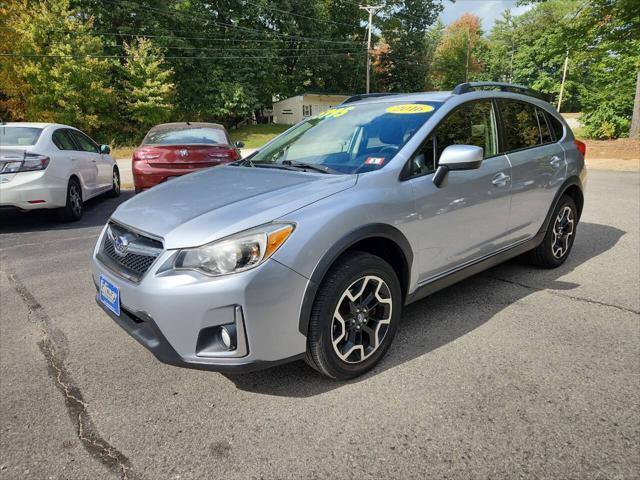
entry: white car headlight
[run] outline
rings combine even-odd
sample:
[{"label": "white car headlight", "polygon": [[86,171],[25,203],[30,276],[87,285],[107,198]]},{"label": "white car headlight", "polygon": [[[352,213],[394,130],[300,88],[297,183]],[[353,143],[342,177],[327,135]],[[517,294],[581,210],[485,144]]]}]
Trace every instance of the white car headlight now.
[{"label": "white car headlight", "polygon": [[197,270],[211,276],[217,276],[244,271],[256,267],[270,257],[287,239],[294,230],[294,225],[286,223],[274,223],[243,232],[199,247],[181,250],[176,257],[174,264],[174,269],[182,269]]}]

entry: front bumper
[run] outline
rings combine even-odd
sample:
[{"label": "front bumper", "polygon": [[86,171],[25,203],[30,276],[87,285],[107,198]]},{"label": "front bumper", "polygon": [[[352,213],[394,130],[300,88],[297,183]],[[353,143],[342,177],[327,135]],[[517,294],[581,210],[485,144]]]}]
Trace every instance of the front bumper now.
[{"label": "front bumper", "polygon": [[0,207],[14,207],[23,210],[31,210],[47,208],[57,208],[65,206],[66,202],[67,185],[61,180],[46,174],[46,171],[23,172],[12,174],[2,174],[0,180]]},{"label": "front bumper", "polygon": [[[193,368],[229,372],[244,372],[264,368],[302,357],[306,350],[306,337],[298,331],[299,314],[305,289],[309,280],[273,259],[268,260],[257,268],[236,274],[218,277],[208,277],[197,272],[169,270],[165,267],[172,260],[177,251],[164,251],[139,282],[135,283],[116,274],[98,260],[94,251],[93,264],[94,284],[99,285],[101,275],[120,288],[121,315],[117,316],[105,308],[99,300],[99,293],[96,299],[110,317],[161,361],[169,364]],[[198,338],[209,328],[234,323],[240,338],[244,337],[246,344],[237,346],[236,351],[211,353],[198,350]]]}]

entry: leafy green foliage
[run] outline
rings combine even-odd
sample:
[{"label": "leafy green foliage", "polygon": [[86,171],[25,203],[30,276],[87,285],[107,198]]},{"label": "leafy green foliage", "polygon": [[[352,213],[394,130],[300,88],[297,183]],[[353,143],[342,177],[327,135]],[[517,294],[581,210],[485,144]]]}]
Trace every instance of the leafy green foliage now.
[{"label": "leafy green foliage", "polygon": [[74,125],[89,132],[94,132],[109,125],[109,113],[114,105],[112,91],[108,84],[109,59],[93,58],[78,62],[77,58],[89,55],[102,55],[102,46],[99,38],[83,36],[92,28],[91,20],[84,21],[79,19],[76,12],[70,9],[68,0],[58,0],[46,2],[32,2],[25,0],[17,0],[8,6],[5,16],[8,27],[12,29],[13,39],[10,47],[12,53],[23,55],[3,62],[0,66],[0,84],[8,99],[4,104],[13,118],[65,123]]},{"label": "leafy green foliage", "polygon": [[144,38],[140,38],[132,45],[124,43],[124,51],[127,57],[122,67],[124,80],[123,100],[128,117],[136,132],[144,132],[157,123],[163,123],[170,119],[174,107],[171,102],[174,91],[174,85],[171,81],[172,70],[166,67],[162,51],[149,40]]},{"label": "leafy green foliage", "polygon": [[481,36],[480,21],[477,17],[465,13],[461,18],[449,25],[444,31],[435,53],[433,64],[433,71],[434,83],[437,88],[446,90],[451,89],[460,83],[472,80],[482,70],[482,66],[475,55],[483,41]]},{"label": "leafy green foliage", "polygon": [[440,0],[396,0],[386,2],[382,23],[383,39],[386,47],[378,52],[376,67],[377,73],[374,84],[379,91],[391,91],[406,92],[423,91],[427,88],[429,71],[434,48],[430,28],[435,22],[443,8]]}]

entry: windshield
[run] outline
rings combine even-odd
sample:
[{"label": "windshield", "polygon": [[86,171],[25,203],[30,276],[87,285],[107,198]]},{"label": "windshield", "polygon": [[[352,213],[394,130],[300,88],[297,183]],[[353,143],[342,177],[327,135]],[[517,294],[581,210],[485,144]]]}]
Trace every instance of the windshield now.
[{"label": "windshield", "polygon": [[144,139],[141,145],[173,145],[196,144],[214,145],[223,144],[228,144],[228,140],[223,129],[201,127],[189,128],[170,129],[166,128],[150,130]]},{"label": "windshield", "polygon": [[413,135],[431,116],[441,104],[436,102],[416,102],[412,103],[384,102],[332,108],[313,117],[286,132],[265,148],[250,158],[252,164],[259,167],[268,165],[299,166],[303,164],[320,167],[335,173],[361,173],[382,168],[404,145]]},{"label": "windshield", "polygon": [[42,128],[28,127],[4,126],[0,126],[0,146],[26,146],[35,145],[42,131]]}]

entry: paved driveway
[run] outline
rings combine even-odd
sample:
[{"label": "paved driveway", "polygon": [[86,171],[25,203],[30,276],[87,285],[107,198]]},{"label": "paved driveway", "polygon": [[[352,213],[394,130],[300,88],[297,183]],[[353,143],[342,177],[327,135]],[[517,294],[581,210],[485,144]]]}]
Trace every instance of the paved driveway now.
[{"label": "paved driveway", "polygon": [[182,479],[317,478],[328,479],[483,478],[628,479],[640,477],[640,406],[639,175],[633,173],[591,172],[585,210],[572,257],[560,270],[542,271],[513,260],[406,308],[401,329],[387,357],[373,372],[358,380],[342,384],[322,378],[301,362],[241,377],[181,369],[161,364],[101,312],[93,300],[94,290],[89,271],[89,256],[99,231],[117,202],[106,198],[90,202],[82,223],[61,225],[53,215],[0,215],[0,479]]}]

